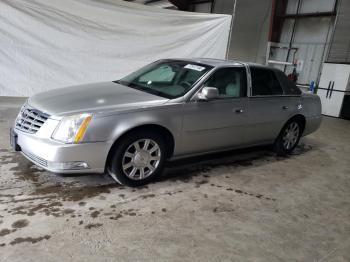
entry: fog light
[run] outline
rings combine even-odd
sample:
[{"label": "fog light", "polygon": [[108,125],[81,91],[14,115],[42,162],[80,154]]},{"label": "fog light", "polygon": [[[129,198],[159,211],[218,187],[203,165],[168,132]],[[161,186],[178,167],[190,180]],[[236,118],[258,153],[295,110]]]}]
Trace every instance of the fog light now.
[{"label": "fog light", "polygon": [[49,169],[58,170],[73,170],[88,169],[89,167],[87,163],[83,162],[50,162],[48,163],[48,167]]}]

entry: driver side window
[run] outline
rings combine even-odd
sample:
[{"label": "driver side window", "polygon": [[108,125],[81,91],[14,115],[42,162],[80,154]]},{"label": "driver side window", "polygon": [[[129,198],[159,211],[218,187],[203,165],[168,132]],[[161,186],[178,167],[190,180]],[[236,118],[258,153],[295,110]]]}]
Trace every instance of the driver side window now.
[{"label": "driver side window", "polygon": [[235,98],[242,97],[246,96],[246,90],[247,86],[246,81],[246,71],[244,67],[230,67],[226,68],[222,68],[215,71],[205,83],[204,86],[207,87],[214,87],[218,89],[219,94],[219,98]]}]

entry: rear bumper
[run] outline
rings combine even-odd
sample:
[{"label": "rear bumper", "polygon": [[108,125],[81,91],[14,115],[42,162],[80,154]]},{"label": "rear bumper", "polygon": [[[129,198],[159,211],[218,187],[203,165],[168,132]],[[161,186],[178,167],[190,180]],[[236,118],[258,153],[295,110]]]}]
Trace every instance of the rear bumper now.
[{"label": "rear bumper", "polygon": [[305,128],[303,134],[303,136],[307,135],[314,132],[320,127],[322,120],[322,115],[314,117],[310,117],[306,118],[306,123]]},{"label": "rear bumper", "polygon": [[58,173],[102,173],[104,172],[107,156],[112,143],[104,142],[73,144],[65,144],[54,141],[51,139],[43,138],[14,129],[17,134],[17,142],[21,149],[22,154],[33,163],[51,172]]}]

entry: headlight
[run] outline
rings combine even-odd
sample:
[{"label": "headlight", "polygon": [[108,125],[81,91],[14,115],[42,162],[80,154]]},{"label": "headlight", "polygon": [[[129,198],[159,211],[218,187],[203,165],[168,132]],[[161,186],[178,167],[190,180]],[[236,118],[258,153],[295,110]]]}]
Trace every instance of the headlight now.
[{"label": "headlight", "polygon": [[53,133],[52,138],[53,139],[61,142],[68,143],[79,143],[84,134],[88,124],[91,119],[91,115],[89,114],[81,114],[79,115],[75,115],[67,117],[64,117],[60,122]]}]

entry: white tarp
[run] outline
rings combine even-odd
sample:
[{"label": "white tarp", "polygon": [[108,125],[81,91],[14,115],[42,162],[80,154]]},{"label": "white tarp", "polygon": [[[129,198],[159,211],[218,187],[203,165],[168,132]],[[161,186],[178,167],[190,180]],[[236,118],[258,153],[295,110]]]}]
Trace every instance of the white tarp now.
[{"label": "white tarp", "polygon": [[52,89],[71,85],[103,81],[115,80],[148,63],[161,58],[184,57],[198,57],[225,58],[230,27],[231,16],[182,12],[151,7],[115,0],[0,0],[0,96],[29,96],[35,93]]}]

